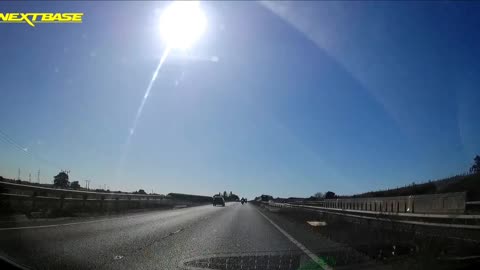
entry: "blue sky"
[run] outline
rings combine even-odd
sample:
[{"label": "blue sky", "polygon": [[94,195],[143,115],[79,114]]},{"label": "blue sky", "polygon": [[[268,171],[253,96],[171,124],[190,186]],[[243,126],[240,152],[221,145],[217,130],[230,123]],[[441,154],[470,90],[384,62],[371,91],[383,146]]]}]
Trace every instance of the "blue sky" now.
[{"label": "blue sky", "polygon": [[33,179],[40,168],[43,182],[51,182],[58,169],[70,169],[72,180],[91,179],[91,188],[106,184],[112,190],[153,190],[158,193],[179,192],[209,195],[225,190],[249,197],[264,193],[280,196],[308,196],[318,191],[332,190],[342,195],[398,186],[448,176],[467,171],[474,156],[480,153],[478,106],[480,102],[480,35],[480,3],[335,2],[273,3],[209,2],[201,4],[208,18],[207,32],[188,52],[174,51],[169,55],[152,89],[129,146],[125,144],[137,110],[165,46],[159,38],[157,17],[167,3],[145,2],[75,2],[71,3],[25,2],[1,2],[0,12],[85,12],[83,25],[43,24],[33,28],[23,24],[0,24],[0,130],[29,152],[20,151],[0,137],[0,175],[14,178],[21,167],[23,180],[31,171]]}]

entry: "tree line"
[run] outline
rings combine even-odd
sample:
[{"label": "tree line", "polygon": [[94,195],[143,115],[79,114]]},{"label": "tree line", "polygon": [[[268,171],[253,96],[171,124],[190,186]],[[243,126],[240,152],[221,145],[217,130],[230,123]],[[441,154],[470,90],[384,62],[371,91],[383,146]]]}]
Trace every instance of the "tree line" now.
[{"label": "tree line", "polygon": [[233,192],[231,190],[228,194],[227,191],[224,191],[223,194],[220,192],[217,194],[214,195],[222,196],[223,197],[225,201],[236,201],[240,200],[239,196],[235,194],[231,193]]},{"label": "tree line", "polygon": [[[366,192],[361,194],[354,195],[351,197],[383,197],[417,195],[465,191],[467,190],[472,198],[480,198],[480,156],[476,155],[473,160],[474,161],[467,174],[458,175],[451,177],[434,181],[430,181],[418,184],[414,182],[408,185],[391,189]],[[318,192],[313,195],[310,199],[329,199],[339,197],[333,192],[330,191],[326,193]]]}]

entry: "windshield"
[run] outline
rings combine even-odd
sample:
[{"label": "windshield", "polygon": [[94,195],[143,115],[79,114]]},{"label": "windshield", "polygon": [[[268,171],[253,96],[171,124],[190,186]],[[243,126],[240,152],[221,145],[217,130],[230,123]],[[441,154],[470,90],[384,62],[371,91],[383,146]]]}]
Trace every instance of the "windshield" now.
[{"label": "windshield", "polygon": [[104,268],[127,269],[228,269],[447,268],[475,267],[480,261],[480,138],[479,109],[480,3],[467,1],[418,2],[374,1],[263,1],[259,2],[203,1],[0,1],[0,257],[5,266],[37,269]]}]

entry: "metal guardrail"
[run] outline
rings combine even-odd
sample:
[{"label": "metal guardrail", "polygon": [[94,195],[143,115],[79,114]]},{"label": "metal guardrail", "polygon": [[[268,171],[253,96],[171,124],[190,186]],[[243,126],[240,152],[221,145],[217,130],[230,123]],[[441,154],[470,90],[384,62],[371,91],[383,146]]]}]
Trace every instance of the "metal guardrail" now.
[{"label": "metal guardrail", "polygon": [[3,206],[8,211],[24,212],[26,213],[38,211],[45,211],[46,209],[72,211],[119,211],[134,208],[146,208],[170,206],[184,201],[172,199],[166,196],[160,195],[135,194],[127,193],[113,193],[60,189],[30,185],[19,184],[0,181],[0,198]]},{"label": "metal guardrail", "polygon": [[329,210],[334,211],[338,211],[350,213],[363,214],[380,215],[384,216],[401,217],[426,218],[451,219],[480,219],[480,215],[454,214],[437,214],[415,213],[403,213],[399,212],[379,211],[357,210],[350,209],[323,207],[319,206],[299,204],[279,203],[270,203],[271,206],[275,204],[279,207],[299,207],[315,209]]},{"label": "metal guardrail", "polygon": [[[160,200],[166,197],[163,195],[133,194],[134,193],[97,192],[91,191],[69,190],[71,189],[50,188],[32,185],[28,185],[12,183],[0,181],[0,186],[8,190],[20,190],[29,191],[33,192],[33,196],[40,193],[48,193],[57,195],[61,196],[70,195],[75,195],[83,197],[81,198],[96,197],[103,198],[104,200],[109,199],[124,199],[128,200],[133,199],[147,200],[154,199]],[[11,193],[3,193],[2,196],[7,194],[12,195]]]},{"label": "metal guardrail", "polygon": [[[34,196],[22,194],[4,193],[0,193],[0,196],[11,199],[30,199],[34,198],[35,200],[42,201],[40,200],[46,201],[50,200],[54,201],[58,200],[71,201],[86,201],[90,202],[95,201],[144,201],[149,201],[151,200],[139,199],[140,198],[135,199],[121,198],[123,199],[117,198],[103,198],[105,199],[99,198],[94,199],[90,198],[72,198],[66,197],[64,198],[60,197],[38,196]],[[164,198],[160,200],[170,200],[165,198]],[[156,201],[154,200],[152,199],[152,201]]]},{"label": "metal guardrail", "polygon": [[480,205],[480,201],[469,201],[465,203],[467,204],[465,205]]},{"label": "metal guardrail", "polygon": [[0,206],[5,208],[8,212],[13,211],[27,213],[51,210],[80,211],[97,211],[101,212],[106,211],[120,211],[128,209],[143,208],[186,206],[200,205],[209,202],[209,197],[204,196],[203,200],[199,200],[196,195],[181,194],[183,197],[141,194],[87,191],[53,188],[0,181]]},{"label": "metal guardrail", "polygon": [[[331,214],[350,217],[365,219],[400,223],[416,225],[465,229],[469,229],[480,230],[480,225],[476,225],[444,223],[438,222],[439,219],[447,219],[463,221],[472,220],[478,220],[477,224],[480,224],[480,215],[468,215],[462,214],[458,215],[446,214],[426,214],[404,213],[379,212],[356,210],[333,208],[329,208],[307,205],[283,203],[267,202],[263,202],[269,206],[280,208],[296,208],[316,211]],[[434,219],[438,220],[435,222],[424,221],[424,219]],[[396,219],[392,217],[399,217]]]}]

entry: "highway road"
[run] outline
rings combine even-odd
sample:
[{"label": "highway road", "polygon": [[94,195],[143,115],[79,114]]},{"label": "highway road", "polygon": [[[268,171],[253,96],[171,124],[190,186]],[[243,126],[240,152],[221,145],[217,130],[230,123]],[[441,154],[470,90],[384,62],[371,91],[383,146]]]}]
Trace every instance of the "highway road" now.
[{"label": "highway road", "polygon": [[252,204],[229,203],[224,207],[215,207],[208,205],[171,210],[155,211],[91,219],[69,219],[42,225],[17,225],[18,227],[0,228],[1,254],[22,265],[37,269],[230,269],[331,269],[326,263],[333,258],[323,256],[331,253],[353,256],[354,251],[310,231],[305,227],[296,225],[281,217],[264,209],[260,209]]}]

